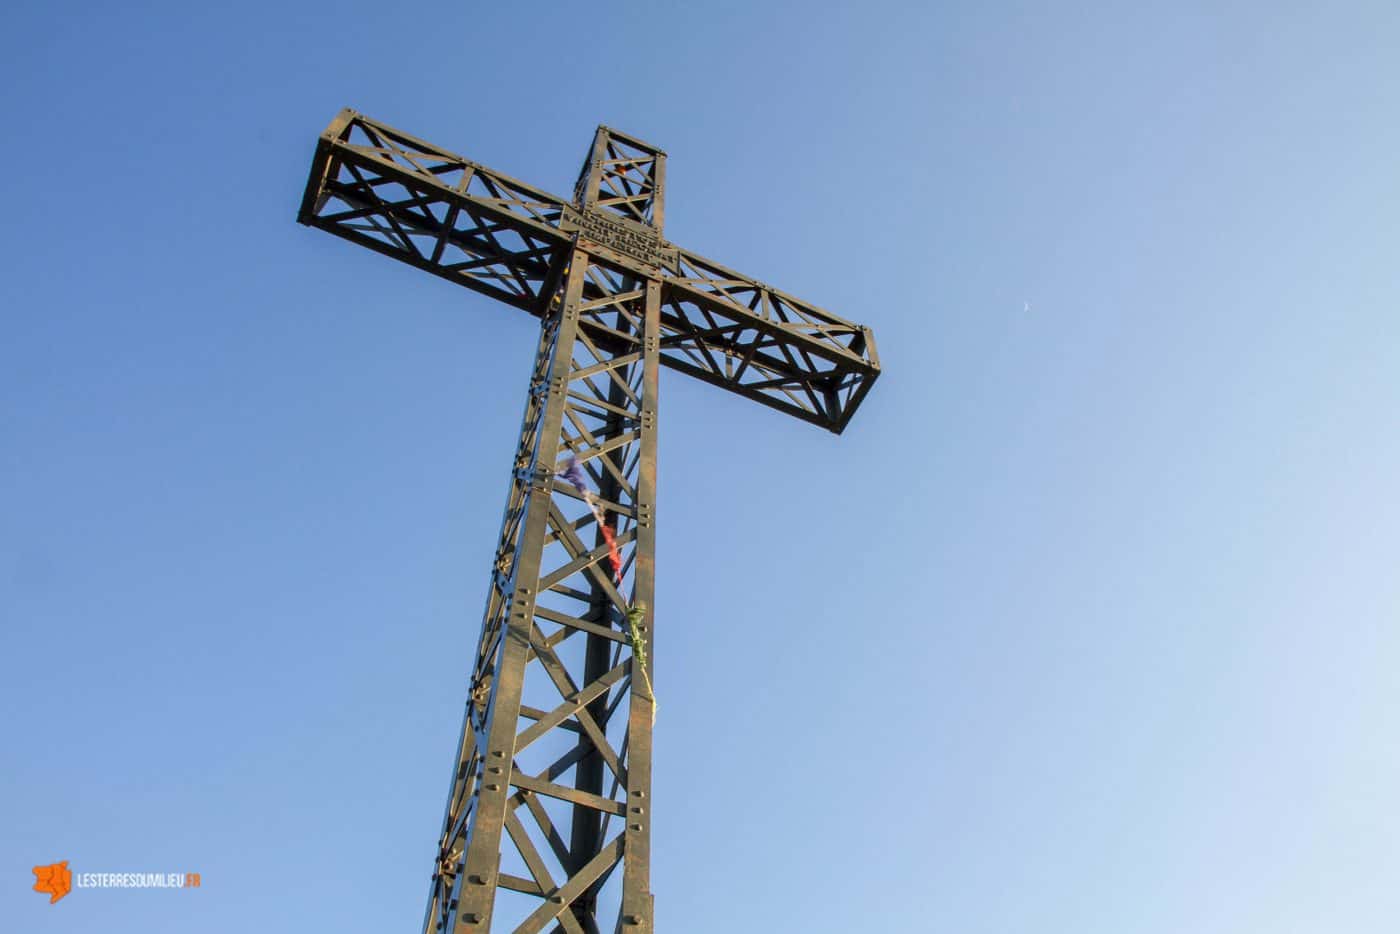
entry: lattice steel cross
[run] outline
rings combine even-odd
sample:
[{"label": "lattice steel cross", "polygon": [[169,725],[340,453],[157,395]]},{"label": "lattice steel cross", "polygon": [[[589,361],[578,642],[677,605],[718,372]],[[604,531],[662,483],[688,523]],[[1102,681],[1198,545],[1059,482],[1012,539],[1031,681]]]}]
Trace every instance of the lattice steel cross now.
[{"label": "lattice steel cross", "polygon": [[[653,699],[634,663],[626,610],[640,608],[646,665],[652,656],[658,369],[662,364],[840,433],[880,373],[871,331],[664,241],[662,234],[666,155],[654,146],[600,125],[570,202],[346,110],[320,136],[298,219],[527,311],[542,320],[504,517],[432,879],[424,929],[429,934],[487,931],[642,932],[654,930],[649,878]],[[559,473],[573,456],[582,465],[596,510]]]}]

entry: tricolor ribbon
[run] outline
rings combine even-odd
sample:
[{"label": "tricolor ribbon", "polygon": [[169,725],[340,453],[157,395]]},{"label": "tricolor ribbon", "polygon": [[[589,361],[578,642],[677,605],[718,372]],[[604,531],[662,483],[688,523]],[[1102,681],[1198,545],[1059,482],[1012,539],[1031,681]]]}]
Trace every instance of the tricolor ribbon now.
[{"label": "tricolor ribbon", "polygon": [[622,581],[622,562],[613,527],[599,506],[592,492],[586,475],[576,456],[571,453],[563,471],[557,471],[558,475],[578,490],[595,519],[608,550],[610,563],[613,569],[615,583],[620,585]]}]

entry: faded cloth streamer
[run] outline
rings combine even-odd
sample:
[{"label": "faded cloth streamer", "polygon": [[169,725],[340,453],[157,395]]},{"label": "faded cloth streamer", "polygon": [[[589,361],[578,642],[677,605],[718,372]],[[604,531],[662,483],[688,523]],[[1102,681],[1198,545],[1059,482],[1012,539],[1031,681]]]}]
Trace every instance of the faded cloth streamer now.
[{"label": "faded cloth streamer", "polygon": [[597,503],[589,486],[587,477],[576,456],[571,453],[564,469],[556,473],[577,489],[593,515],[607,547],[615,583],[620,585],[622,581],[622,561],[611,522],[607,520]]},{"label": "faded cloth streamer", "polygon": [[645,617],[646,609],[644,604],[636,604],[629,607],[625,613],[629,631],[629,638],[633,652],[634,665],[639,666],[652,704],[652,718],[655,723],[657,703],[647,668],[645,641],[640,627]]}]

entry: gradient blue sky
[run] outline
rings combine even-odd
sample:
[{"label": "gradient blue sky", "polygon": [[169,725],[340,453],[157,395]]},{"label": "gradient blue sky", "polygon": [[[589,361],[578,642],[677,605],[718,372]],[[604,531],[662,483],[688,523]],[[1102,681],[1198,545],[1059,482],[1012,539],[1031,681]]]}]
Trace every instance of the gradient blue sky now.
[{"label": "gradient blue sky", "polygon": [[[20,3],[4,14],[0,358],[0,929],[18,932],[417,930],[532,346],[531,318],[293,222],[315,137],[340,107],[352,107],[555,192],[568,193],[593,126],[604,121],[668,149],[670,238],[875,328],[886,375],[840,439],[673,373],[663,375],[654,887],[660,931],[945,932],[952,934],[1380,934],[1400,925],[1400,504],[1398,249],[1400,245],[1400,7],[1368,3],[916,4]],[[76,891],[55,907],[30,890],[32,865],[61,859],[80,871],[201,871],[202,891]]]}]

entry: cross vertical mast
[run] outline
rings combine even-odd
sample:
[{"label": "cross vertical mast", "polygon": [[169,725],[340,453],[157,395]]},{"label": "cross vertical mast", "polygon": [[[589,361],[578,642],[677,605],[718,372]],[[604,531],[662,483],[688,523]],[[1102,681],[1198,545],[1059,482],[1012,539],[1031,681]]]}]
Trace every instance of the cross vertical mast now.
[{"label": "cross vertical mast", "polygon": [[[593,932],[606,929],[653,930],[649,884],[650,764],[653,700],[636,665],[627,620],[630,607],[644,609],[642,630],[650,642],[654,563],[654,514],[660,295],[657,284],[599,260],[579,233],[544,316],[483,629],[480,639],[425,922],[425,934],[491,930]],[[579,210],[605,212],[647,227],[660,208],[660,190],[652,181],[664,156],[615,139],[600,128],[579,186]],[[579,329],[582,319],[607,332],[613,340],[606,351]],[[582,470],[582,490],[563,475],[572,461]]]}]

